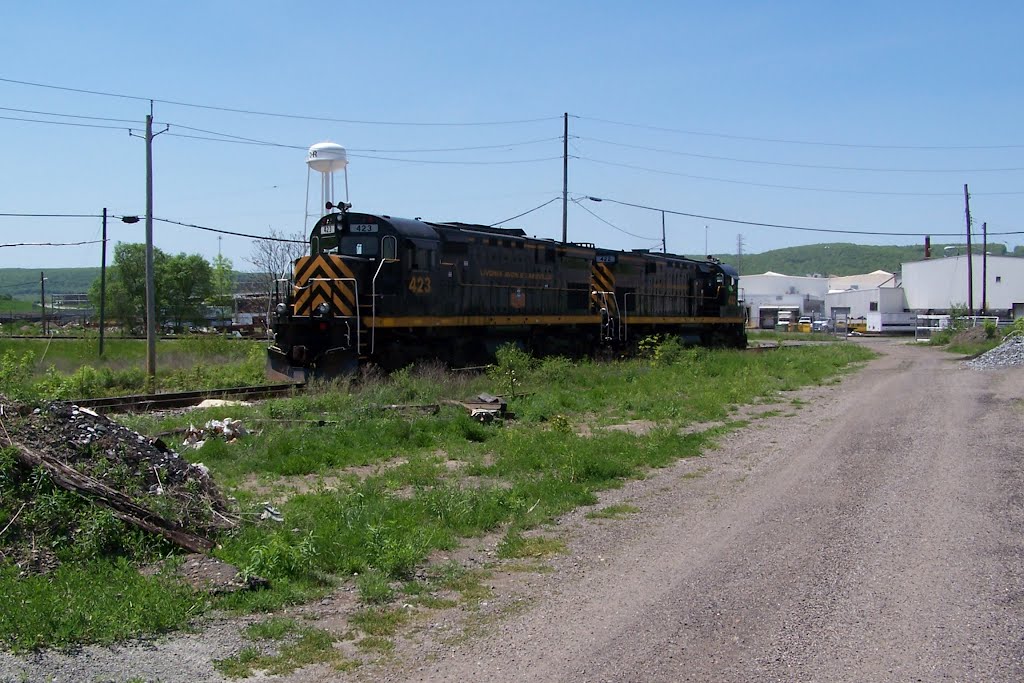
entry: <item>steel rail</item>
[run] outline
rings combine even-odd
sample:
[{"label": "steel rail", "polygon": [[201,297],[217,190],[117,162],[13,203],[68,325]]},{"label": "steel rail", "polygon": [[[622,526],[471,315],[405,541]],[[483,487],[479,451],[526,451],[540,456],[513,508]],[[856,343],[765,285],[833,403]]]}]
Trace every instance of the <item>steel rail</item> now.
[{"label": "steel rail", "polygon": [[221,398],[239,400],[265,398],[288,395],[301,390],[305,387],[304,383],[276,384],[164,393],[128,395],[63,401],[65,403],[102,412],[144,412],[150,410],[193,406],[206,399]]}]

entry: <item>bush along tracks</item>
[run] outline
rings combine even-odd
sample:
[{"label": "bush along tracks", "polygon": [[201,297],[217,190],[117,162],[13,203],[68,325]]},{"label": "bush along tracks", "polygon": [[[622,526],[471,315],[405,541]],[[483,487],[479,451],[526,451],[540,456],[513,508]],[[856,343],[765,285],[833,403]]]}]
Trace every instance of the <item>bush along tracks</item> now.
[{"label": "bush along tracks", "polygon": [[[787,348],[760,354],[683,348],[666,341],[651,345],[647,358],[608,363],[551,358],[539,362],[509,347],[500,351],[498,364],[485,374],[450,373],[432,366],[309,388],[303,395],[243,406],[123,418],[142,434],[169,434],[168,443],[194,423],[227,416],[242,421],[252,433],[231,443],[211,437],[197,450],[183,450],[196,467],[133,432],[90,415],[81,429],[71,406],[66,414],[47,407],[2,418],[10,431],[0,466],[0,641],[13,650],[119,639],[178,628],[213,608],[245,612],[270,611],[324,597],[342,586],[351,588],[358,601],[341,634],[291,624],[279,636],[253,638],[253,645],[217,666],[226,676],[290,668],[280,652],[293,652],[297,662],[330,661],[339,669],[353,665],[352,659],[336,657],[339,639],[350,643],[360,659],[385,655],[400,626],[419,612],[459,604],[471,607],[487,597],[478,570],[453,564],[431,566],[427,560],[435,551],[453,551],[467,538],[499,534],[498,556],[535,560],[561,548],[557,540],[539,538],[534,531],[575,507],[596,503],[596,493],[684,457],[698,455],[718,434],[745,424],[731,415],[742,404],[779,402],[781,392],[828,381],[871,353],[851,343]],[[126,523],[114,510],[58,486],[44,468],[25,466],[12,441],[43,452],[48,439],[75,444],[65,463],[121,491],[157,515],[217,544],[210,555],[241,570],[235,584],[262,576],[257,590],[204,592],[180,579],[196,561],[169,538]],[[444,399],[472,397],[484,392],[504,395],[517,420],[482,423]],[[112,457],[118,448],[90,435],[101,426],[151,450],[149,458]],[[47,437],[24,437],[25,423],[40,422]],[[439,405],[436,415],[395,406]],[[232,497],[220,496],[212,478]]]}]

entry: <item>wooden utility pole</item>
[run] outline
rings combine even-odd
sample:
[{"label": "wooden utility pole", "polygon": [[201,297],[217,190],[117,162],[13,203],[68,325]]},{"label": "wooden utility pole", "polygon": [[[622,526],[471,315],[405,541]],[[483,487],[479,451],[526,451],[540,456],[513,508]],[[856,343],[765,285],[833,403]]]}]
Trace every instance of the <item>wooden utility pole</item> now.
[{"label": "wooden utility pole", "polygon": [[146,218],[145,223],[146,283],[146,331],[147,345],[146,368],[146,386],[147,392],[155,392],[156,356],[156,319],[153,244],[153,183],[152,150],[153,134],[152,127],[153,117],[151,112],[146,118]]},{"label": "wooden utility pole", "polygon": [[972,316],[975,314],[973,307],[973,260],[971,234],[971,217],[969,203],[969,196],[968,185],[964,184],[965,213],[966,219],[967,260],[968,296],[968,310]]},{"label": "wooden utility pole", "polygon": [[40,276],[40,288],[41,310],[41,328],[43,335],[47,334],[46,306],[45,303],[45,273],[41,271]]},{"label": "wooden utility pole", "polygon": [[101,262],[101,282],[100,295],[99,318],[99,346],[98,353],[101,358],[104,353],[105,319],[105,281],[106,259],[107,223],[107,208],[104,208],[102,218]]},{"label": "wooden utility pole", "polygon": [[567,181],[568,171],[568,115],[565,111],[564,116],[563,149],[563,207],[562,216],[562,244],[567,243],[567,189],[568,185]]}]

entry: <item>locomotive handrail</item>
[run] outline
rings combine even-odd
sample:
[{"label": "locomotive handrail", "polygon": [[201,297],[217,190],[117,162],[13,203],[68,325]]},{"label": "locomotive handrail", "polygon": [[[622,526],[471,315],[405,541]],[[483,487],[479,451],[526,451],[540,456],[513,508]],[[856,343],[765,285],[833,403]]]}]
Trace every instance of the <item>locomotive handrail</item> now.
[{"label": "locomotive handrail", "polygon": [[388,260],[383,258],[378,265],[378,266],[371,283],[371,323],[370,327],[371,339],[370,354],[375,353],[376,314],[376,303],[377,299],[376,288],[377,279],[381,271],[383,266]]}]

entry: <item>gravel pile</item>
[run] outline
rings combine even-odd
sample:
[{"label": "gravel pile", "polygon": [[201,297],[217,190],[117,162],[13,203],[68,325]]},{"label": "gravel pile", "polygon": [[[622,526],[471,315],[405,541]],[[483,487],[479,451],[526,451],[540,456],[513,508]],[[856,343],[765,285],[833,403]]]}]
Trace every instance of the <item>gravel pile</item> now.
[{"label": "gravel pile", "polygon": [[966,365],[975,369],[990,369],[1024,365],[1024,335],[1016,335],[1007,338],[1001,345],[967,362]]}]

